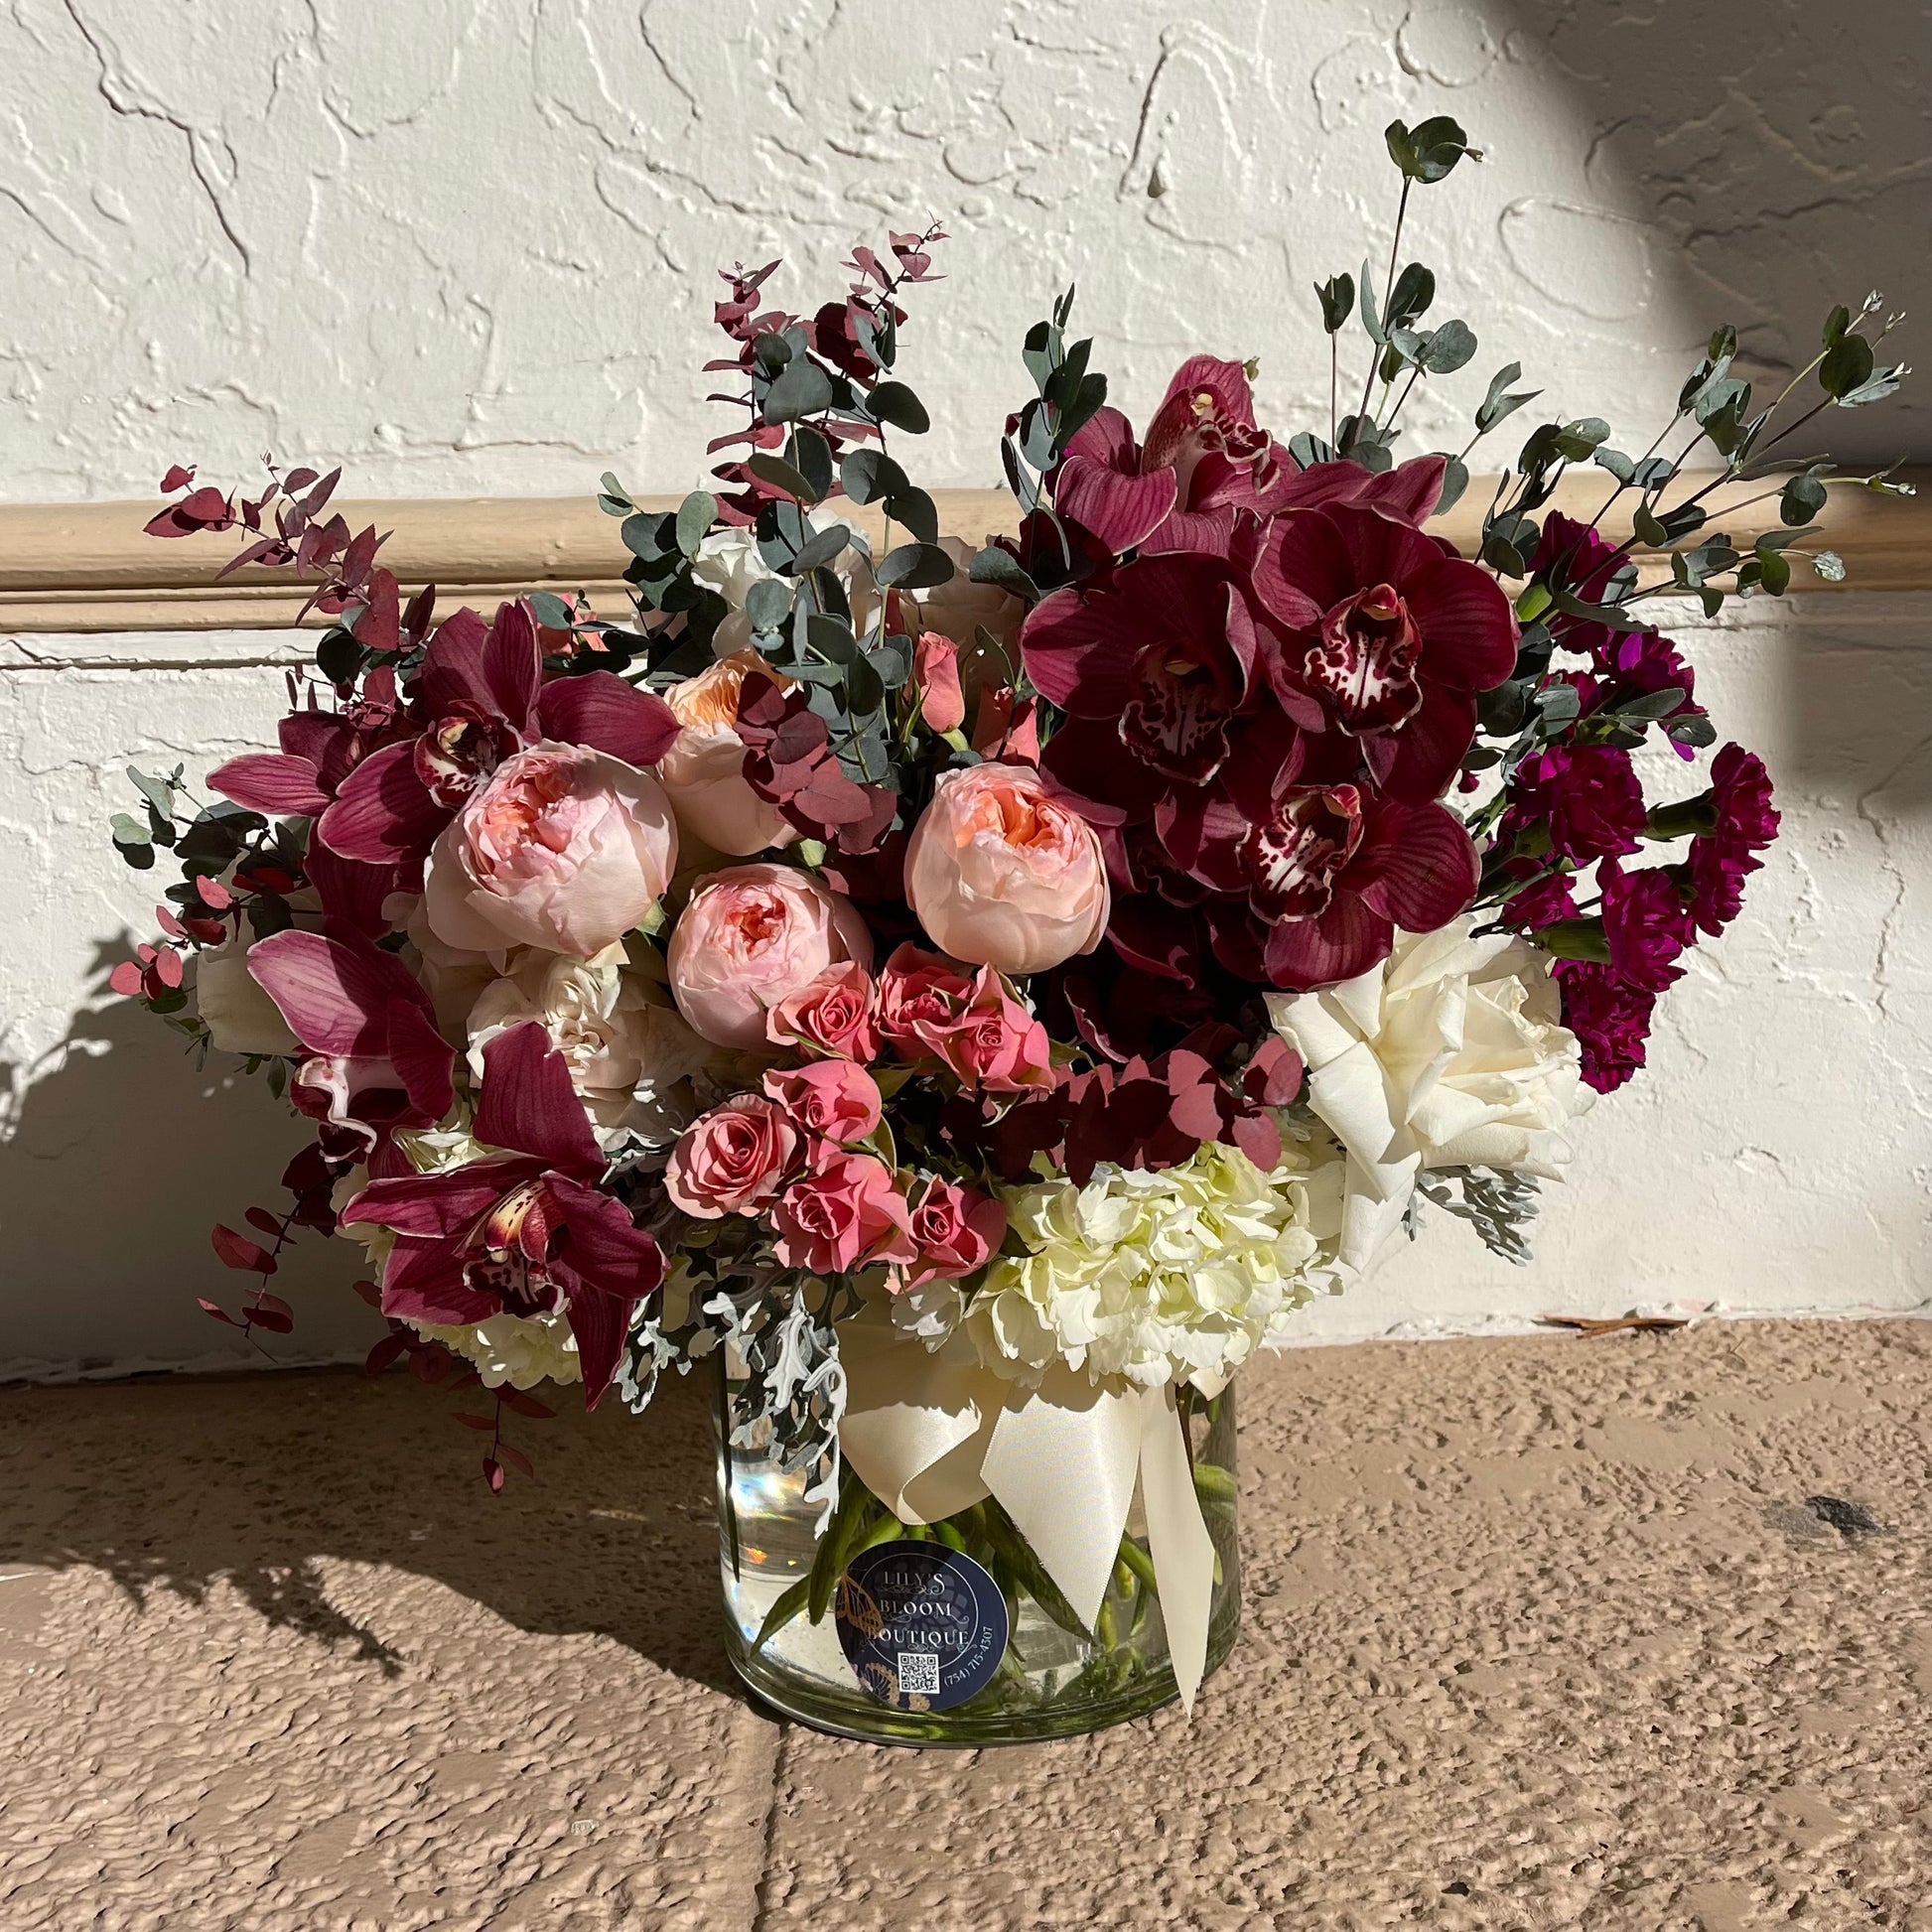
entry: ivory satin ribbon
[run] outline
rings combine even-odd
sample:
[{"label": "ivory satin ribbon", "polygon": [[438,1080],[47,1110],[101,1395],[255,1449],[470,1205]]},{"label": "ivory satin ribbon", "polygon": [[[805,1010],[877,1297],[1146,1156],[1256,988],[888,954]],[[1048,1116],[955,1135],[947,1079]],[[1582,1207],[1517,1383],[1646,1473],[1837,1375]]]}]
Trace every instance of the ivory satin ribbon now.
[{"label": "ivory satin ribbon", "polygon": [[907,1524],[935,1523],[991,1495],[1005,1508],[1083,1624],[1092,1627],[1113,1571],[1138,1482],[1173,1665],[1183,1703],[1189,1712],[1204,1671],[1215,1554],[1197,1499],[1173,1386],[1145,1390],[1120,1378],[1100,1386],[1060,1364],[1047,1371],[1037,1388],[1024,1388],[983,1367],[971,1343],[957,1334],[935,1352],[869,1311],[841,1325],[839,1335],[848,1395],[840,1433],[841,1451],[870,1490]]}]

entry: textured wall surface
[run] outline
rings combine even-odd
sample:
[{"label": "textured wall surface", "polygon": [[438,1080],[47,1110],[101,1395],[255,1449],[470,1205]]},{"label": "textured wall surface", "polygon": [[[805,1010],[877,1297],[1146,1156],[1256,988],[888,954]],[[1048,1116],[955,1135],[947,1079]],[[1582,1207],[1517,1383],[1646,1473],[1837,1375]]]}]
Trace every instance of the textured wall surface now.
[{"label": "textured wall surface", "polygon": [[[837,292],[850,242],[941,217],[955,233],[947,283],[920,300],[907,372],[944,408],[922,482],[997,483],[996,429],[1023,386],[1018,338],[1070,277],[1120,401],[1145,410],[1183,351],[1260,354],[1267,414],[1286,431],[1326,416],[1326,359],[1308,285],[1386,250],[1396,183],[1379,135],[1388,118],[1453,111],[1490,158],[1420,200],[1414,244],[1444,272],[1441,302],[1486,339],[1475,362],[1415,410],[1430,443],[1454,436],[1495,365],[1514,356],[1568,413],[1599,413],[1640,449],[1668,410],[1692,345],[1728,317],[1767,369],[1809,355],[1824,307],[1876,285],[1932,323],[1932,17],[1922,0],[1871,0],[1847,12],[1791,0],[953,0],[943,8],[861,0],[648,0],[634,7],[561,0],[5,0],[0,23],[0,498],[135,494],[186,454],[223,475],[249,472],[261,451],[344,461],[367,494],[586,489],[609,462],[640,488],[685,488],[719,420],[702,405],[717,264],[790,255],[795,307]],[[1868,451],[1932,450],[1923,402],[1840,425]]]},{"label": "textured wall surface", "polygon": [[[1386,246],[1394,197],[1379,130],[1392,114],[1457,113],[1490,157],[1419,200],[1416,246],[1443,270],[1442,312],[1467,315],[1485,347],[1416,414],[1425,445],[1449,442],[1497,361],[1518,356],[1557,408],[1603,413],[1640,448],[1710,322],[1729,314],[1767,369],[1804,354],[1822,305],[1874,283],[1932,313],[1932,31],[1926,7],[1889,0],[1843,18],[1794,4],[1449,4],[962,0],[943,9],[863,4],[605,7],[579,1],[0,0],[0,498],[139,494],[179,455],[245,477],[261,451],[345,461],[367,493],[576,490],[611,463],[638,487],[683,488],[722,420],[702,404],[716,262],[793,256],[792,300],[836,291],[850,241],[939,216],[955,231],[945,283],[919,294],[907,364],[938,418],[921,476],[935,484],[995,483],[993,434],[1018,390],[1017,338],[1070,274],[1121,399],[1144,410],[1193,346],[1262,354],[1264,416],[1283,431],[1326,415],[1326,374],[1307,284]],[[1587,1128],[1587,1173],[1551,1201],[1534,1270],[1515,1274],[1444,1223],[1368,1293],[1313,1313],[1311,1334],[1481,1325],[1546,1310],[1684,1300],[1751,1310],[1917,1306],[1923,1300],[1932,1170],[1932,742],[1925,597],[1813,599],[1692,637],[1720,730],[1765,752],[1789,826],[1738,926],[1667,1001],[1651,1077],[1603,1106]],[[127,760],[206,768],[262,741],[278,708],[285,637],[215,634],[0,641],[0,1363],[103,1366],[204,1357],[226,1339],[191,1304],[217,1277],[206,1229],[268,1194],[296,1133],[263,1093],[227,1093],[147,1017],[89,998],[155,897],[104,844]],[[369,1318],[348,1297],[301,1294],[300,1353],[352,1348]],[[1923,403],[1841,419],[1870,453],[1932,452]],[[347,1262],[313,1245],[286,1272],[296,1289],[346,1279]]]}]

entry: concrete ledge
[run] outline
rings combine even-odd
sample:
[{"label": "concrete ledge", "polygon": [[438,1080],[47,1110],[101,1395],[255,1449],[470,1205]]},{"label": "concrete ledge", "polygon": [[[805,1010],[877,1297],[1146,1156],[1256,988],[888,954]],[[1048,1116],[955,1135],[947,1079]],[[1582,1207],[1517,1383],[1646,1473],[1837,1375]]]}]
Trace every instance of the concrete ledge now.
[{"label": "concrete ledge", "polygon": [[[142,529],[160,503],[0,504],[0,633],[286,627],[298,621],[305,597],[288,573],[253,567],[217,581],[222,565],[243,546],[235,537],[149,538]],[[627,613],[619,523],[583,498],[463,498],[345,501],[337,506],[354,529],[372,523],[392,533],[381,555],[407,594],[434,581],[447,608],[467,602],[484,607],[534,590],[583,591],[606,616]],[[1834,501],[1824,539],[1848,561],[1848,586],[1863,591],[1932,587],[1932,496],[1902,499],[1845,490]],[[1017,528],[1017,506],[1007,490],[936,490],[941,526],[971,541]],[[1711,529],[1727,528],[1733,538],[1776,525],[1775,500],[1759,501],[1769,483],[1728,484],[1713,496]],[[1436,529],[1472,554],[1497,479],[1479,476]],[[1611,491],[1607,477],[1586,470],[1563,478],[1553,506],[1591,516]],[[884,526],[876,513],[843,505],[838,511],[879,539]],[[1639,552],[1646,581],[1668,580],[1668,569]],[[1627,508],[1602,526],[1618,540],[1630,532]],[[677,497],[642,498],[647,507],[673,507]]]},{"label": "concrete ledge", "polygon": [[1932,1763],[1932,1333],[1922,1323],[1709,1324],[1662,1335],[1381,1344],[1305,1352],[1260,1366],[1243,1381],[1244,1637],[1190,1726],[1176,1712],[1069,1745],[963,1756],[869,1749],[773,1723],[742,1701],[719,1647],[708,1438],[699,1390],[680,1386],[640,1425],[615,1409],[517,1428],[538,1475],[493,1500],[477,1477],[478,1443],[409,1381],[327,1373],[0,1393],[0,1922],[11,1932],[67,1932],[80,1924],[320,1932],[544,1932],[1104,1928],[1602,1928],[1609,1932],[1729,1932],[1769,1924],[1924,1926],[1932,1877],[1922,1805]]}]

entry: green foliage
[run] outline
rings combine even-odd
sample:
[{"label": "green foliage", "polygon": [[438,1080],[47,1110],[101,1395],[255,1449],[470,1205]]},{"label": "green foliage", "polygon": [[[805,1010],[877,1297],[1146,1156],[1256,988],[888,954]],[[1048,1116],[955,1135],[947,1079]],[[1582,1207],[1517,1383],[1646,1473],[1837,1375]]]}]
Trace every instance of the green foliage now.
[{"label": "green foliage", "polygon": [[1468,146],[1464,130],[1449,116],[1435,116],[1410,129],[1399,119],[1390,122],[1384,132],[1390,156],[1408,182],[1428,185],[1443,180],[1464,156],[1480,162],[1481,152]]}]

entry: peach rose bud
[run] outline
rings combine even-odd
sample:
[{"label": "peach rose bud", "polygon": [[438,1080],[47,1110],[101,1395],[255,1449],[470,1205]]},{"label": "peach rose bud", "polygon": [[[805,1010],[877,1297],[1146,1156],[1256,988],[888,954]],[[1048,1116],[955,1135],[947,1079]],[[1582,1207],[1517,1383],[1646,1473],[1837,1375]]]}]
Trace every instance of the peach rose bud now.
[{"label": "peach rose bud", "polygon": [[958,729],[965,719],[965,704],[960,677],[957,646],[950,638],[931,630],[921,633],[914,648],[913,677],[920,694],[920,718],[929,729],[939,734]]},{"label": "peach rose bud", "polygon": [[671,688],[666,699],[682,730],[656,767],[680,823],[697,838],[721,853],[740,857],[790,844],[799,834],[772,805],[758,796],[744,775],[745,747],[736,729],[744,680],[751,671],[762,671],[783,685],[788,683],[754,651],[742,650]]},{"label": "peach rose bud", "polygon": [[907,899],[933,943],[955,958],[1020,975],[1039,972],[1097,947],[1110,916],[1110,891],[1098,838],[1084,819],[1048,795],[1037,772],[1026,766],[991,762],[942,774],[906,848],[905,877]]}]

